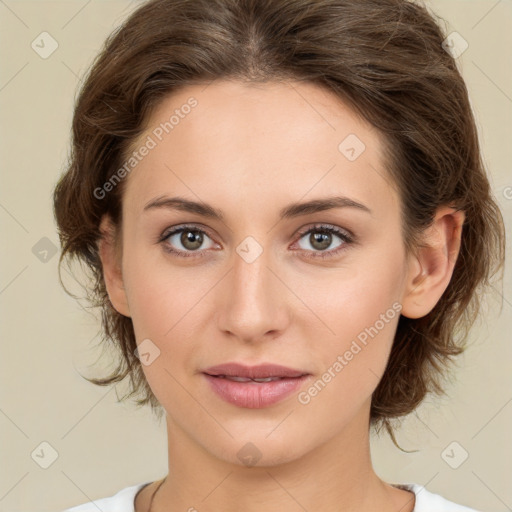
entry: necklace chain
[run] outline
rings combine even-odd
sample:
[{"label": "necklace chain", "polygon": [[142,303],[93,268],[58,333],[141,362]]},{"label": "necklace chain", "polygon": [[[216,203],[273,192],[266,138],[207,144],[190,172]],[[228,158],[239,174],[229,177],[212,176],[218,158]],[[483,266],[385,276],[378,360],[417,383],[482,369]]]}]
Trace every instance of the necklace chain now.
[{"label": "necklace chain", "polygon": [[164,477],[164,478],[160,483],[153,493],[151,497],[149,507],[147,512],[152,512],[152,507],[154,498],[161,486],[163,484],[167,477]]}]

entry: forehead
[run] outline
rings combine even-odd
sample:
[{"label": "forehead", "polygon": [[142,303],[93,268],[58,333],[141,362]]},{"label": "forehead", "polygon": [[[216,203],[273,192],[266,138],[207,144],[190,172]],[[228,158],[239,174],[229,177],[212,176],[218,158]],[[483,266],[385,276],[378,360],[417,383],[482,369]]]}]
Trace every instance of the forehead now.
[{"label": "forehead", "polygon": [[195,200],[208,197],[208,202],[258,208],[263,200],[284,203],[295,201],[307,195],[309,199],[336,192],[384,208],[396,201],[391,181],[383,167],[382,146],[379,133],[355,113],[332,92],[314,84],[302,82],[248,84],[218,79],[209,85],[190,85],[164,98],[153,111],[147,122],[145,132],[131,144],[131,151],[137,151],[145,145],[150,146],[129,175],[123,201],[129,209],[140,212],[148,200],[163,194],[186,196]]}]

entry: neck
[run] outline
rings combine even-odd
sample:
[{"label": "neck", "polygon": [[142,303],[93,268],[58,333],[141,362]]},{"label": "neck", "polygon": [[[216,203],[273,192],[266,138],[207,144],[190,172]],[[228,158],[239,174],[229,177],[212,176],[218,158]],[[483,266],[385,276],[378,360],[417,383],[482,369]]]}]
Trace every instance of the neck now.
[{"label": "neck", "polygon": [[168,449],[169,453],[169,473],[153,501],[152,512],[175,510],[188,510],[237,512],[242,509],[247,512],[283,512],[301,510],[331,512],[362,512],[378,510],[382,512],[392,511],[411,512],[414,506],[414,497],[411,493],[394,488],[379,479],[372,468],[369,443],[368,429],[355,424],[351,425],[319,447],[289,461],[279,463],[279,455],[275,457],[272,464],[248,467],[234,461],[222,460],[208,452],[167,416]]}]

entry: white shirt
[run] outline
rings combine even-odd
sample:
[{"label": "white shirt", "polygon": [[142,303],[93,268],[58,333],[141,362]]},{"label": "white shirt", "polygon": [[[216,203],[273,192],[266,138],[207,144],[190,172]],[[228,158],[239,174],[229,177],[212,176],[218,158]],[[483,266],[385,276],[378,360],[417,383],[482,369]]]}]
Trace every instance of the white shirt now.
[{"label": "white shirt", "polygon": [[[86,503],[65,510],[62,512],[135,512],[134,500],[138,491],[151,482],[148,482],[124,488],[113,496]],[[437,494],[430,493],[423,486],[413,483],[406,483],[404,484],[390,484],[396,487],[413,492],[416,497],[415,507],[413,512],[479,512],[474,509],[460,505],[448,500]]]}]

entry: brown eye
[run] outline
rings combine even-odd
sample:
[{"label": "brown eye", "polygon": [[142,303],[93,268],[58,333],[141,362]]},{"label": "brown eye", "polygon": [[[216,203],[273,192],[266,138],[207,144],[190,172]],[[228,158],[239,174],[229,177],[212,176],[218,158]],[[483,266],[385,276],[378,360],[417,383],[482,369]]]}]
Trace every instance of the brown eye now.
[{"label": "brown eye", "polygon": [[[163,245],[166,251],[176,255],[185,257],[194,256],[200,256],[204,250],[212,248],[215,245],[210,237],[203,230],[193,226],[192,227],[182,226],[168,231],[161,237],[160,241]],[[210,240],[210,245],[205,247],[205,242]]]},{"label": "brown eye", "polygon": [[180,243],[188,250],[194,251],[200,248],[203,242],[203,237],[201,232],[193,230],[185,230],[181,232]]},{"label": "brown eye", "polygon": [[338,244],[330,248],[335,249],[344,242],[348,238],[341,233],[335,232],[331,229],[321,228],[313,228],[303,234],[301,240],[306,238],[310,247],[300,247],[306,250],[325,251],[336,241],[335,237],[342,240]]},{"label": "brown eye", "polygon": [[[312,258],[327,258],[336,256],[353,242],[352,236],[338,228],[334,226],[324,225],[316,225],[300,233],[301,237],[298,243],[299,248],[311,254]],[[301,240],[306,240],[305,246],[300,244]],[[336,237],[339,241],[336,245],[332,246],[336,241]]]},{"label": "brown eye", "polygon": [[332,241],[332,234],[323,232],[322,233],[316,232],[312,232],[309,237],[309,242],[313,248],[317,249],[322,251],[326,249],[331,245]]}]

